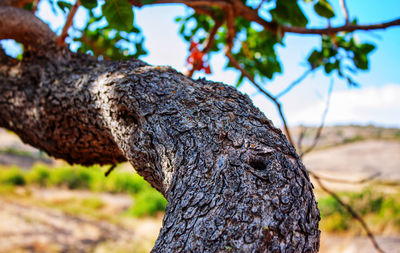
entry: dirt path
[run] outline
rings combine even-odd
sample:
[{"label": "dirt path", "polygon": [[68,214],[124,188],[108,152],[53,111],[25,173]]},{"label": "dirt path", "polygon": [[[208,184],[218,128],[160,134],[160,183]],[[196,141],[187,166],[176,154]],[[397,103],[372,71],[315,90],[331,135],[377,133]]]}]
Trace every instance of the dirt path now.
[{"label": "dirt path", "polygon": [[92,250],[101,243],[108,240],[128,241],[135,232],[104,222],[95,221],[85,218],[76,217],[64,214],[60,211],[29,206],[0,199],[0,218],[1,222],[0,231],[0,252],[12,252],[18,249],[30,252],[88,252]]},{"label": "dirt path", "polygon": [[[377,252],[371,243],[369,239],[365,236],[349,237],[327,234],[323,233],[321,237],[321,244],[320,253],[375,253]],[[386,253],[400,253],[400,236],[375,236],[379,244]]]},{"label": "dirt path", "polygon": [[[306,168],[314,172],[323,177],[355,181],[361,180],[375,175],[374,180],[389,182],[400,182],[400,141],[376,140],[368,140],[338,146],[322,150],[318,150],[306,155],[303,160]],[[350,191],[360,189],[366,185],[364,184],[331,183],[333,181],[325,181],[327,187],[339,191]]]}]

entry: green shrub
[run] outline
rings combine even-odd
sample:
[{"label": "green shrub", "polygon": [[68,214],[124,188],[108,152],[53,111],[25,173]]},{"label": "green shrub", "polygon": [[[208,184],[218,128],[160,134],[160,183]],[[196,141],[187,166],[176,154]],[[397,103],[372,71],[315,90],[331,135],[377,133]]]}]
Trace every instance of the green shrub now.
[{"label": "green shrub", "polygon": [[128,214],[138,217],[142,217],[148,215],[152,216],[153,215],[160,211],[165,211],[165,210],[167,203],[166,199],[162,196],[163,195],[154,189],[150,189],[148,190],[143,192],[135,196],[134,197],[134,203],[127,211]]},{"label": "green shrub", "polygon": [[20,170],[19,169],[14,167],[14,168],[3,170],[2,171],[0,175],[0,183],[8,185],[18,186],[22,186],[26,184],[26,181],[24,177],[24,173]]},{"label": "green shrub", "polygon": [[70,166],[71,167],[63,167],[52,169],[50,174],[49,181],[48,185],[53,186],[64,186],[70,189],[90,189],[93,184],[94,179],[97,178],[96,173],[101,173],[95,170],[95,168],[91,167],[87,167],[78,166],[74,167]]},{"label": "green shrub", "polygon": [[44,166],[35,166],[27,175],[27,181],[30,183],[35,184],[41,187],[45,187],[50,185],[49,184],[50,172],[48,168]]},{"label": "green shrub", "polygon": [[[373,191],[372,188],[367,188],[359,193],[353,193],[343,192],[338,195],[358,213],[363,216],[367,223],[371,223],[375,225],[379,231],[383,231],[386,226],[391,226],[400,232],[400,194],[386,194],[381,192]],[[354,223],[353,217],[332,197],[328,197],[320,198],[318,201],[318,205],[321,215],[321,226],[324,231],[339,232],[356,227],[350,225]]]},{"label": "green shrub", "polygon": [[132,194],[136,194],[145,190],[151,188],[150,184],[145,181],[140,175],[131,173],[121,172],[120,173],[116,172],[118,173],[113,173],[106,179],[105,186],[105,190],[110,192],[117,193],[121,193],[123,192]]}]

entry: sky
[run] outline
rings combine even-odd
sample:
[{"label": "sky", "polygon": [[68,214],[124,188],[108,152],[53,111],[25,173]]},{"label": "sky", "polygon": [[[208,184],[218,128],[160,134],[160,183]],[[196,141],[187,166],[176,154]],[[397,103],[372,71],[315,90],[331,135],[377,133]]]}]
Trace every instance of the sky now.
[{"label": "sky", "polygon": [[[371,42],[378,47],[370,55],[370,69],[357,75],[355,79],[361,84],[361,88],[349,88],[345,82],[332,76],[327,76],[321,71],[317,71],[308,76],[303,82],[282,98],[283,109],[290,126],[302,124],[309,125],[318,125],[325,110],[329,85],[333,82],[333,90],[330,100],[329,110],[325,121],[327,125],[348,124],[371,124],[388,127],[400,127],[400,27],[395,27],[385,30],[366,32],[356,32],[361,42]],[[180,5],[159,5],[135,9],[135,24],[141,28],[145,37],[145,46],[149,54],[141,59],[153,65],[168,65],[182,72],[186,70],[185,64],[188,53],[188,46],[178,34],[179,25],[173,21],[178,16],[182,16],[190,10]],[[276,48],[283,67],[283,73],[274,77],[274,79],[262,84],[264,88],[276,94],[285,87],[300,76],[307,68],[306,60],[312,49],[319,46],[320,40],[319,36],[309,35],[287,35],[284,42],[285,46]],[[359,24],[367,24],[392,20],[400,17],[400,1],[396,0],[352,0],[347,2],[351,19],[357,17]],[[208,76],[198,72],[194,77],[205,77],[210,80],[223,82],[234,86],[239,75],[237,71],[223,69],[227,61],[222,54],[212,55],[211,65],[213,74]],[[281,126],[281,121],[274,105],[247,82],[240,87],[241,92],[248,94],[256,106],[262,110],[268,118],[272,120],[277,127]],[[37,15],[50,25],[53,30],[60,34],[66,16],[61,14],[57,16],[53,15],[47,1],[41,1]],[[337,0],[330,0],[337,14],[331,25],[342,25],[343,21]],[[326,27],[326,21],[315,16],[311,16],[311,27]],[[74,21],[76,26],[80,26],[86,18],[83,9],[79,9]],[[312,13],[304,5],[306,13]]]}]

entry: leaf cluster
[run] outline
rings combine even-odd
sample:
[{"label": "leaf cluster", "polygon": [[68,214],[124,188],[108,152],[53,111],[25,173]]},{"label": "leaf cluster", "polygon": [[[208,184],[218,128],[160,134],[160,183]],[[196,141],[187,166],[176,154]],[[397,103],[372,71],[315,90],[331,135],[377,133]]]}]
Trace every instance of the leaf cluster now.
[{"label": "leaf cluster", "polygon": [[321,43],[321,47],[319,50],[314,49],[307,59],[311,69],[322,67],[326,74],[330,74],[335,71],[337,72],[338,76],[345,78],[350,86],[359,86],[352,78],[349,74],[355,74],[359,70],[367,70],[369,67],[368,55],[375,49],[375,45],[368,43],[362,43],[358,42],[356,36],[353,34],[341,34],[334,36],[322,36]]},{"label": "leaf cluster", "polygon": [[[75,28],[77,32],[70,35],[73,41],[78,43],[77,51],[84,53],[90,53],[101,59],[110,59],[117,60],[133,58],[137,58],[147,53],[144,47],[144,38],[139,28],[134,25],[134,13],[132,5],[126,0],[112,0],[106,1],[102,4],[94,0],[81,0],[80,3],[86,10],[88,20],[82,29]],[[61,0],[53,3],[53,11],[56,12],[55,7],[61,9],[64,13],[68,13],[73,4]],[[142,1],[150,3],[152,1]]]},{"label": "leaf cluster", "polygon": [[[210,15],[200,14],[193,11],[185,16],[176,18],[180,26],[179,33],[188,43],[189,53],[188,62],[192,70],[203,70],[210,67],[206,64],[214,53],[223,51],[230,45],[229,41],[233,40],[232,55],[242,68],[251,76],[264,82],[272,78],[283,70],[277,53],[277,46],[284,46],[285,34],[283,27],[307,27],[309,23],[308,13],[305,9],[312,11],[321,18],[329,20],[337,15],[329,0],[279,0],[257,1],[242,0],[248,7],[257,11],[257,14],[271,24],[272,29],[267,30],[257,24],[239,16],[234,18],[234,38],[228,33],[233,31],[228,29],[226,10],[213,6],[206,7]],[[82,6],[86,9],[89,19],[84,27],[76,35],[72,36],[74,41],[79,43],[78,51],[85,53],[89,52],[102,59],[127,59],[133,57],[139,57],[147,53],[144,47],[144,38],[139,28],[134,25],[134,11],[132,7],[132,1],[124,0],[108,0],[101,4],[97,1],[91,0],[80,0]],[[352,76],[361,70],[367,70],[369,66],[368,55],[376,47],[372,44],[359,42],[353,33],[321,35],[321,48],[311,50],[307,60],[311,70],[321,69],[327,74],[335,73],[340,77],[346,79],[349,85],[357,85]],[[56,2],[56,6],[66,12],[72,7],[71,3],[60,0]],[[198,44],[198,52],[201,57],[201,61],[195,61],[193,55],[193,49],[189,47],[194,43]],[[140,6],[153,4],[156,0],[144,0],[140,1],[134,1],[136,5]],[[218,28],[212,41],[208,46],[211,30]],[[241,75],[237,82],[238,87],[244,79]],[[232,68],[233,64],[229,61],[225,68]],[[207,47],[206,53],[202,50]]]},{"label": "leaf cluster", "polygon": [[[268,30],[264,29],[257,24],[240,17],[235,17],[235,32],[234,45],[232,49],[232,55],[244,70],[253,77],[264,82],[282,72],[281,64],[276,52],[278,46],[284,46],[285,33],[282,27],[307,27],[309,20],[307,12],[303,10],[307,5],[311,5],[311,10],[321,18],[329,20],[337,15],[329,0],[270,0],[268,1],[243,1],[251,8],[257,11],[260,17],[265,18],[275,29]],[[341,34],[331,34],[321,36],[321,48],[311,51],[307,60],[311,70],[321,67],[326,74],[334,72],[347,81],[349,85],[358,85],[351,76],[362,70],[367,70],[369,66],[368,61],[368,54],[375,48],[372,44],[358,42],[354,33],[345,33]],[[206,42],[208,34],[218,20],[223,21],[223,25],[219,28],[214,43],[211,48],[210,54],[224,50],[228,43],[228,30],[226,22],[227,18],[224,10],[213,7],[213,16],[204,15],[193,12],[184,17],[180,17],[176,19],[180,26],[179,34],[189,43],[195,41],[201,43]],[[237,82],[237,87],[241,84],[244,78],[240,76]],[[232,63],[228,63],[226,67],[233,67]]]}]

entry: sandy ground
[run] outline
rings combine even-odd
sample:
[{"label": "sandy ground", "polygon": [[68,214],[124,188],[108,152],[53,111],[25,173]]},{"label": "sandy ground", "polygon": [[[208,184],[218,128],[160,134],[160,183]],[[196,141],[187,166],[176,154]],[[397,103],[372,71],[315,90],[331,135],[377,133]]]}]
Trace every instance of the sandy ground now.
[{"label": "sandy ground", "polygon": [[[359,236],[355,237],[347,237],[335,235],[327,234],[329,235],[323,234],[321,236],[321,245],[320,252],[323,253],[375,253],[377,252],[368,238]],[[400,236],[376,236],[376,239],[382,249],[387,253],[400,253]]]},{"label": "sandy ground", "polygon": [[361,177],[365,177],[380,173],[378,178],[384,180],[396,180],[400,181],[400,142],[396,141],[372,140],[368,141],[362,141],[354,143],[342,145],[323,150],[316,151],[304,157],[304,163],[309,170],[322,173],[327,172],[334,174],[345,176],[346,179],[358,179]]},{"label": "sandy ground", "polygon": [[[82,199],[96,197],[102,200],[109,215],[117,214],[129,207],[133,201],[129,195],[99,194],[83,191],[72,191],[53,189],[37,189],[31,188],[30,193],[29,203],[23,198],[4,196],[0,196],[0,253],[17,252],[99,252],[145,252],[150,249],[160,229],[162,216],[142,219],[127,218],[121,223],[116,223],[101,221],[82,215],[70,215],[58,209],[34,205],[30,201],[61,201],[71,199]],[[22,187],[19,191],[24,191]]]},{"label": "sandy ground", "polygon": [[[310,170],[323,177],[354,182],[369,178],[376,182],[378,181],[387,182],[400,182],[400,141],[375,140],[364,141],[336,146],[328,149],[314,151],[304,157],[303,161],[307,169]],[[323,181],[331,189],[342,191],[346,190],[348,191],[360,189],[373,181],[367,181],[363,184],[335,183],[331,181]]]}]

